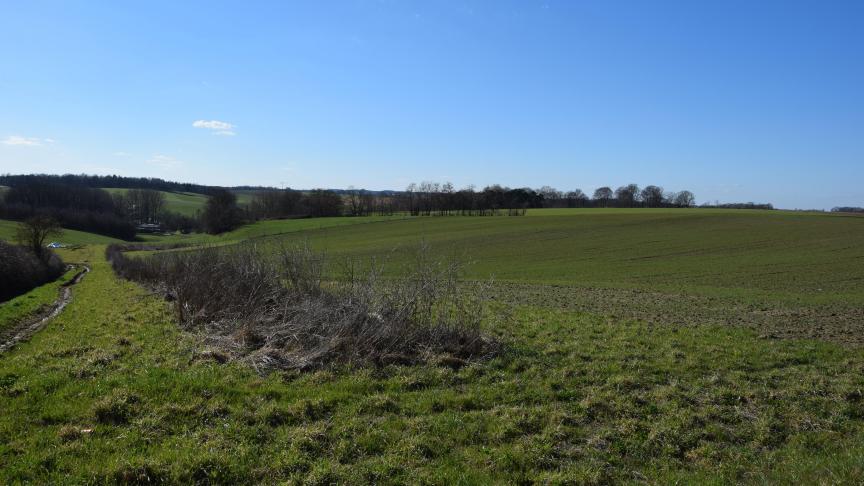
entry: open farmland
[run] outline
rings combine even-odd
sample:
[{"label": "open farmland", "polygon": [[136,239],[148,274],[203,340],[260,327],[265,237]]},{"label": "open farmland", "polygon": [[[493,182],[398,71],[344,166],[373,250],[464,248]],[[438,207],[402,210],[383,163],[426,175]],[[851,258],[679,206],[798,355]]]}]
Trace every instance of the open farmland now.
[{"label": "open farmland", "polygon": [[467,277],[483,279],[493,275],[498,281],[578,286],[659,290],[748,299],[761,298],[789,301],[864,304],[864,217],[787,212],[718,210],[598,210],[573,211],[537,210],[524,217],[438,217],[409,219],[382,224],[324,228],[293,234],[289,237],[307,239],[314,247],[336,254],[377,257],[395,250],[392,259],[397,263],[404,260],[405,251],[423,239],[439,252],[456,254],[471,262]]},{"label": "open farmland", "polygon": [[[93,270],[74,290],[74,299],[59,317],[31,339],[0,358],[0,443],[0,482],[130,482],[148,480],[224,483],[329,482],[387,482],[468,483],[543,481],[600,484],[614,482],[820,482],[855,483],[864,479],[864,353],[850,333],[861,326],[864,218],[807,213],[694,210],[545,210],[518,217],[333,218],[259,222],[223,236],[159,237],[161,243],[230,244],[252,239],[260,251],[301,242],[329,252],[329,259],[387,257],[387,266],[398,274],[421,239],[441,254],[456,254],[474,263],[467,267],[467,279],[496,278],[493,307],[510,309],[504,325],[485,329],[506,345],[506,353],[465,366],[430,364],[258,373],[245,363],[220,359],[194,330],[179,327],[170,305],[137,284],[118,279],[105,261],[102,242],[60,252],[66,262],[86,262]],[[811,322],[837,333],[809,334],[798,328]]]}]

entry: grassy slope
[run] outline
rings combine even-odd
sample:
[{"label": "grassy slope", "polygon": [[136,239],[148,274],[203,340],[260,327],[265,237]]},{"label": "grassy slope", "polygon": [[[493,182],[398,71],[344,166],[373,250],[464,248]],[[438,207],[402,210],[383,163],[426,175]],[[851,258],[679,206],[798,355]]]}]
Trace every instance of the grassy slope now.
[{"label": "grassy slope", "polygon": [[[63,235],[52,238],[52,241],[57,241],[69,245],[96,244],[105,244],[122,241],[117,239],[105,236],[73,230],[63,230]],[[0,220],[0,240],[11,241],[15,240],[15,234],[18,223],[13,221],[4,220]]]},{"label": "grassy slope", "polygon": [[[197,212],[203,210],[205,204],[208,196],[196,193],[174,192],[161,191],[165,196],[166,210],[188,216],[195,216]],[[254,195],[255,191],[236,191],[238,204],[243,205],[250,203]],[[106,188],[105,190],[112,193],[125,193],[129,189],[123,188]]]},{"label": "grassy slope", "polygon": [[408,219],[406,216],[372,216],[368,217],[338,217],[294,219],[261,221],[243,226],[233,231],[219,235],[197,234],[164,236],[158,235],[140,235],[143,240],[154,242],[162,242],[173,243],[180,242],[196,244],[220,244],[237,242],[250,239],[316,230],[327,228],[352,225],[365,224]]},{"label": "grassy slope", "polygon": [[493,274],[498,280],[588,286],[629,288],[687,292],[744,299],[753,297],[809,302],[864,304],[864,222],[864,218],[815,213],[719,210],[556,210],[532,212],[529,217],[433,217],[409,219],[381,224],[326,228],[296,234],[290,238],[308,238],[313,245],[333,252],[365,256],[413,246],[425,239],[438,251],[456,253],[475,263],[469,269],[469,277],[486,278]]},{"label": "grassy slope", "polygon": [[159,480],[233,483],[302,480],[310,482],[394,482],[483,483],[531,479],[601,483],[640,480],[667,482],[855,482],[864,481],[864,397],[864,355],[813,341],[763,341],[741,329],[653,327],[583,314],[521,308],[511,326],[496,330],[512,345],[509,354],[484,365],[457,370],[432,367],[391,367],[380,370],[259,377],[241,365],[221,365],[195,357],[195,342],[176,328],[164,303],[131,284],[115,279],[101,257],[101,248],[89,248],[67,256],[69,260],[89,260],[94,270],[74,291],[76,299],[44,330],[0,360],[0,482],[66,483]]},{"label": "grassy slope", "polygon": [[[171,192],[161,191],[165,196],[165,206],[167,210],[173,212],[188,216],[195,216],[197,211],[202,210],[206,202],[207,197],[201,194],[191,193]],[[125,188],[106,188],[105,190],[111,193],[124,193],[129,190]]]}]

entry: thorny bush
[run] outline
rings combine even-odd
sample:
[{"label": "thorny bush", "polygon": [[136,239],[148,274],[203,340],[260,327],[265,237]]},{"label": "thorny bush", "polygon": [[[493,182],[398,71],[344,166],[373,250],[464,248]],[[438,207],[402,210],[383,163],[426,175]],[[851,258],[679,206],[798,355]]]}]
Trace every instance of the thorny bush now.
[{"label": "thorny bush", "polygon": [[325,255],[313,251],[306,245],[261,248],[251,242],[229,247],[207,247],[199,250],[166,252],[142,257],[131,257],[123,253],[135,247],[111,245],[106,255],[120,276],[158,289],[173,301],[179,320],[187,329],[202,331],[207,344],[232,357],[246,360],[261,371],[276,369],[313,370],[335,365],[358,366],[417,363],[436,360],[458,366],[469,361],[485,359],[500,352],[500,343],[481,333],[481,322],[488,318],[483,298],[487,284],[459,282],[460,263],[454,261],[432,258],[426,245],[421,245],[408,273],[385,279],[382,265],[373,260],[367,266],[348,261],[339,272],[326,265]]}]

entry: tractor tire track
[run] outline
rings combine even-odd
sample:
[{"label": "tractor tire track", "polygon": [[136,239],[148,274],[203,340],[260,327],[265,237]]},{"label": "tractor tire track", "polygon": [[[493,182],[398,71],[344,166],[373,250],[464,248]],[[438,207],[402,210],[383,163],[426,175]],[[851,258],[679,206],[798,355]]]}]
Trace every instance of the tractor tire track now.
[{"label": "tractor tire track", "polygon": [[72,295],[71,288],[80,282],[91,269],[86,265],[80,265],[82,268],[74,277],[62,285],[57,299],[45,310],[36,313],[12,328],[0,334],[0,355],[14,347],[17,343],[28,339],[40,330],[61,312],[72,300]]}]

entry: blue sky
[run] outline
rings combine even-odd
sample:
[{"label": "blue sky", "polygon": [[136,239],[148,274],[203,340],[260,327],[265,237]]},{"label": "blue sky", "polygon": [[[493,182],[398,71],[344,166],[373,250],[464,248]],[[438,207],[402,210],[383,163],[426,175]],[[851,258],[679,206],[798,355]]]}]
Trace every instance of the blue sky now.
[{"label": "blue sky", "polygon": [[864,1],[653,2],[639,1],[503,1],[185,2],[0,1],[0,172],[109,173],[228,185],[285,185],[298,188],[355,186],[376,189],[402,189],[411,181],[448,180],[459,186],[488,184],[592,190],[601,185],[658,184],[670,190],[691,189],[701,201],[764,201],[791,208],[864,204]]}]

